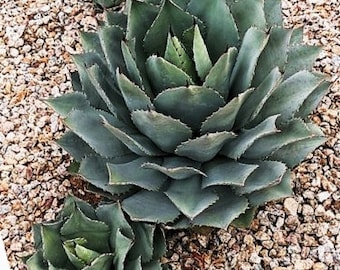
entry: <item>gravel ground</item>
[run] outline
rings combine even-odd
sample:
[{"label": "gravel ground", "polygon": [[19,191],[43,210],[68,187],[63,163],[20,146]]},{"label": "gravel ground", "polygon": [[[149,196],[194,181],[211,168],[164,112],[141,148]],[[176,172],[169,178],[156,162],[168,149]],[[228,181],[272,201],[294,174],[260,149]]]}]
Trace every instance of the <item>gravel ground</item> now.
[{"label": "gravel ground", "polygon": [[[0,236],[4,241],[12,269],[25,269],[20,257],[33,252],[31,227],[33,223],[53,219],[60,208],[64,197],[69,193],[87,197],[81,181],[70,176],[66,170],[70,162],[70,157],[53,142],[65,132],[60,118],[43,103],[43,99],[71,91],[69,72],[74,69],[70,54],[82,51],[78,42],[80,30],[96,29],[96,12],[90,2],[79,0],[0,0],[0,206]],[[322,127],[329,140],[308,156],[305,162],[295,170],[294,197],[268,204],[260,209],[250,229],[242,230],[230,227],[226,230],[216,230],[199,234],[195,232],[168,232],[169,250],[166,260],[170,263],[172,269],[312,269],[316,270],[327,269],[340,270],[340,156],[340,134],[339,129],[340,107],[340,5],[339,0],[283,0],[286,27],[304,26],[305,41],[309,44],[325,46],[314,68],[329,74],[333,83],[329,92],[311,118]]]}]

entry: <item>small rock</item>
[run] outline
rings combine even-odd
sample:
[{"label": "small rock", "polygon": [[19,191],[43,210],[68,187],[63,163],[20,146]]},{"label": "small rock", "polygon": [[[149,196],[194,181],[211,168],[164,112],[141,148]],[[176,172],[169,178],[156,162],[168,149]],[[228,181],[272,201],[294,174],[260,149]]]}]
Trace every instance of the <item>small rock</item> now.
[{"label": "small rock", "polygon": [[14,57],[18,57],[19,55],[19,50],[15,48],[10,48],[10,56]]},{"label": "small rock", "polygon": [[249,259],[249,262],[256,264],[260,264],[262,260],[262,259],[258,254],[254,253],[252,253]]},{"label": "small rock", "polygon": [[310,216],[314,215],[314,211],[313,207],[307,204],[304,204],[302,207],[302,214],[305,216]]},{"label": "small rock", "polygon": [[287,213],[287,214],[295,216],[297,215],[297,212],[299,204],[294,198],[287,198],[286,200],[285,198],[284,204],[284,208]]},{"label": "small rock", "polygon": [[315,210],[315,215],[317,216],[321,216],[325,215],[325,211],[326,212],[323,206],[322,205],[318,205]]},{"label": "small rock", "polygon": [[322,203],[323,202],[331,196],[331,194],[327,191],[323,191],[325,192],[322,192],[318,194],[317,194],[316,198],[317,196],[318,201]]},{"label": "small rock", "polygon": [[326,264],[325,266],[325,264],[321,262],[318,262],[314,264],[312,269],[315,270],[327,270],[328,268]]}]

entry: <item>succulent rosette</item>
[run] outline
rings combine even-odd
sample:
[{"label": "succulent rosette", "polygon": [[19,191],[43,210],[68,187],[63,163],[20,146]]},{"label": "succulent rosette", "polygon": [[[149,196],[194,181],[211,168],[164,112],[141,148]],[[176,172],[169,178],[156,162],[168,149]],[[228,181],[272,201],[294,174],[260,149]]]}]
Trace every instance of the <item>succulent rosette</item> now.
[{"label": "succulent rosette", "polygon": [[318,104],[330,85],[323,75],[312,71],[313,64],[321,48],[302,44],[302,29],[285,29],[282,25],[280,0],[208,0],[159,0],[127,1],[124,12],[108,11],[97,32],[82,33],[83,54],[73,55],[78,70],[72,77],[74,92],[47,101],[63,118],[70,130],[59,142],[79,163],[79,173],[89,182],[92,189],[112,198],[121,198],[123,208],[133,220],[166,224],[170,227],[181,228],[198,225],[224,228],[233,222],[238,226],[249,224],[257,207],[268,201],[291,195],[291,170],[303,160],[309,152],[326,141],[319,128],[308,120],[308,115]]},{"label": "succulent rosette", "polygon": [[161,269],[160,258],[165,254],[165,241],[163,233],[160,229],[148,224],[129,222],[125,217],[118,203],[112,204],[102,205],[95,209],[85,202],[75,198],[70,197],[65,200],[65,205],[58,218],[52,222],[35,225],[34,232],[34,238],[37,251],[33,255],[26,259],[26,263],[29,269],[34,270],[57,269],[70,270],[121,270],[125,269],[138,270],[156,270]]}]

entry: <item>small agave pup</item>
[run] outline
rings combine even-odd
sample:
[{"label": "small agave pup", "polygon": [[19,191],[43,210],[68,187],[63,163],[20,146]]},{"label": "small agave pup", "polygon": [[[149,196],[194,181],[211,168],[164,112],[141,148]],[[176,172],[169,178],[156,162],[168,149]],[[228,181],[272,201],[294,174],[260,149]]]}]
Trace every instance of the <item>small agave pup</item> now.
[{"label": "small agave pup", "polygon": [[257,207],[269,200],[274,200],[291,195],[290,177],[292,169],[310,152],[326,140],[319,128],[308,120],[308,115],[317,105],[329,86],[323,75],[313,72],[312,67],[320,49],[302,44],[302,29],[286,29],[282,27],[280,0],[208,0],[148,0],[141,1],[131,0],[126,2],[126,9],[123,13],[107,12],[105,21],[96,32],[81,34],[85,53],[73,56],[78,69],[72,79],[75,92],[49,100],[49,104],[62,116],[70,130],[59,142],[80,164],[78,173],[86,179],[94,190],[113,198],[123,196],[122,207],[133,220],[160,223],[176,228],[183,228],[196,225],[224,228],[233,223],[240,226],[249,224]]},{"label": "small agave pup", "polygon": [[165,239],[162,231],[154,226],[141,223],[129,223],[126,219],[118,203],[99,206],[96,210],[86,203],[78,199],[71,197],[65,200],[65,206],[61,212],[59,218],[54,222],[35,225],[34,232],[35,243],[37,251],[30,257],[26,259],[26,263],[29,269],[34,270],[57,269],[70,270],[121,270],[125,269],[136,270],[158,270],[162,269],[159,261],[165,252]]}]

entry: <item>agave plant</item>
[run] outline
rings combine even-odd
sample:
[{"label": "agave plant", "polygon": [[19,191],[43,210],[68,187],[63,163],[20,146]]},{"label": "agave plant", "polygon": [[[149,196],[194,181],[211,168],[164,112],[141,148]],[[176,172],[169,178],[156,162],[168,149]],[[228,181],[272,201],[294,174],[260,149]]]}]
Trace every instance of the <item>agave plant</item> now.
[{"label": "agave plant", "polygon": [[118,6],[124,1],[122,0],[94,0],[95,4],[96,4],[102,7],[103,8],[107,9],[108,8],[113,8]]},{"label": "agave plant", "polygon": [[62,116],[70,130],[59,142],[80,164],[78,172],[89,182],[92,189],[113,198],[122,198],[122,207],[130,216],[132,220],[161,223],[178,229],[196,225],[224,228],[232,222],[237,225],[249,224],[256,208],[269,200],[274,200],[291,195],[291,169],[301,162],[309,152],[324,142],[325,138],[319,128],[308,120],[308,115],[317,105],[329,86],[323,75],[313,72],[311,68],[321,48],[303,45],[302,29],[283,29],[280,1],[276,0],[189,0],[129,0],[123,13],[107,12],[105,21],[96,32],[81,34],[85,53],[73,56],[78,70],[72,77],[75,92],[49,100],[49,104]]},{"label": "agave plant", "polygon": [[161,269],[160,258],[165,252],[165,242],[163,232],[154,226],[142,223],[129,223],[125,217],[118,203],[99,206],[97,209],[93,209],[90,205],[81,200],[70,197],[65,200],[65,205],[58,219],[52,222],[35,225],[34,232],[35,243],[37,251],[30,257],[26,261],[28,268],[34,270],[56,269],[75,270],[83,269],[86,270],[108,270],[131,269],[131,270],[144,269],[152,270]]}]

